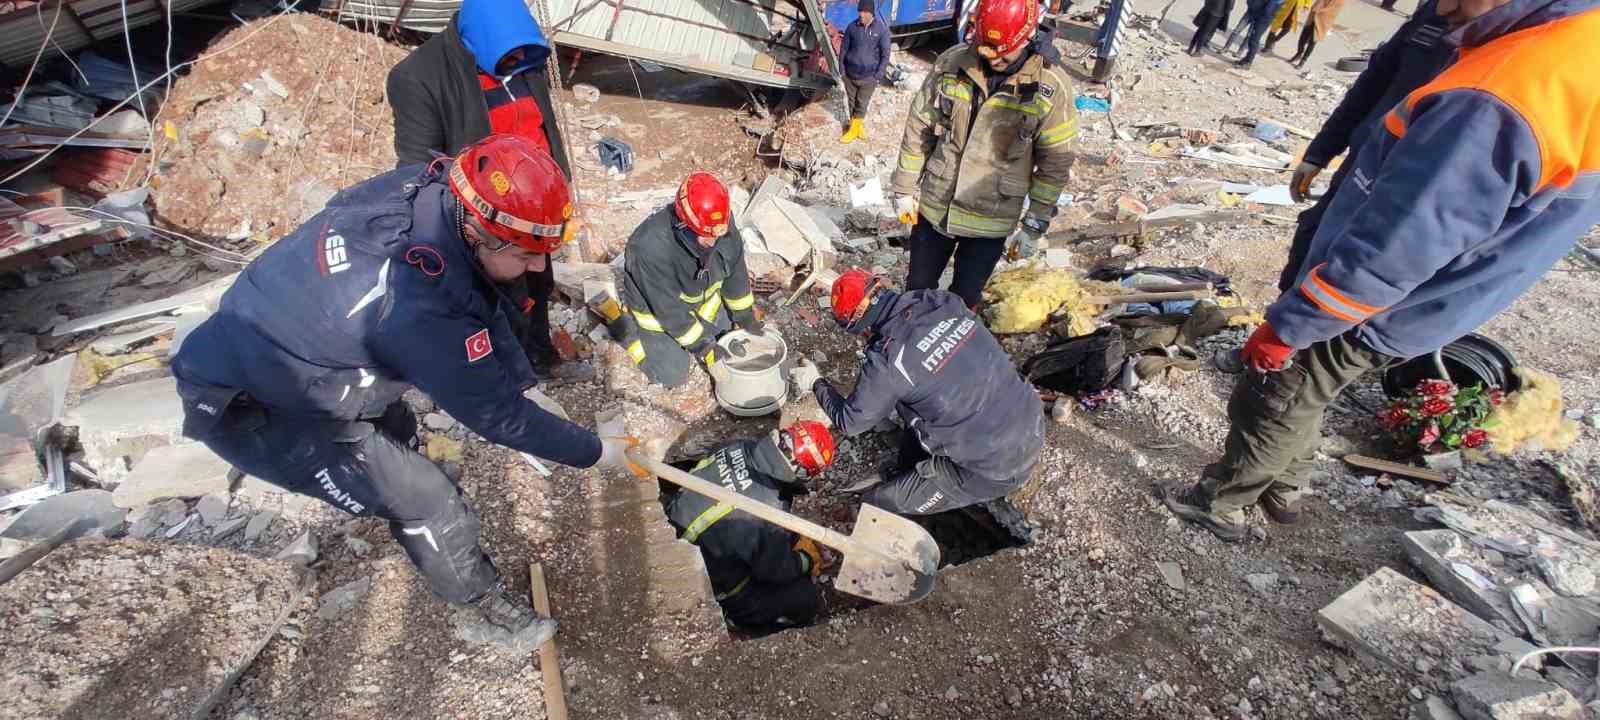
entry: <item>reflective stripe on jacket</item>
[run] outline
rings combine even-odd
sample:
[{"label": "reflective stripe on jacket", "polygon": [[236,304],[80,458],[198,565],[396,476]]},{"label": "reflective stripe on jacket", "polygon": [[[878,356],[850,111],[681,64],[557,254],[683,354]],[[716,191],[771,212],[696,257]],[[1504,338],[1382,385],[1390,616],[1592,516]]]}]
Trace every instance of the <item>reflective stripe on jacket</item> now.
[{"label": "reflective stripe on jacket", "polygon": [[713,323],[724,306],[732,319],[742,325],[753,318],[754,297],[749,284],[742,241],[736,226],[730,224],[728,232],[703,256],[696,251],[694,238],[677,220],[670,204],[651,215],[635,230],[626,247],[623,299],[641,331],[666,333],[696,356],[704,354],[715,339],[706,326]]},{"label": "reflective stripe on jacket", "polygon": [[1402,358],[1429,353],[1472,330],[1507,307],[1569,251],[1574,242],[1600,220],[1600,85],[1593,77],[1600,60],[1600,0],[1512,0],[1451,33],[1461,47],[1459,60],[1394,108],[1357,153],[1349,175],[1340,186],[1313,241],[1297,287],[1279,298],[1266,313],[1278,335],[1293,347],[1304,348],[1360,325],[1360,338],[1377,351]]},{"label": "reflective stripe on jacket", "polygon": [[1069,142],[1079,132],[1072,87],[1062,70],[1040,54],[1031,54],[1017,71],[1005,79],[991,95],[982,59],[965,43],[942,53],[912,102],[892,184],[895,193],[919,195],[920,213],[945,234],[966,237],[1006,238],[1016,227],[1027,197],[1029,214],[1043,226],[1051,220],[1074,158]]},{"label": "reflective stripe on jacket", "polygon": [[[793,549],[794,533],[709,498],[684,489],[667,503],[667,515],[683,540],[699,546],[719,600],[738,594],[752,579],[762,583],[780,583],[798,579],[810,573],[810,557]],[[781,488],[798,480],[777,447],[775,431],[760,440],[736,440],[701,459],[690,474],[773,507],[787,509]]]}]

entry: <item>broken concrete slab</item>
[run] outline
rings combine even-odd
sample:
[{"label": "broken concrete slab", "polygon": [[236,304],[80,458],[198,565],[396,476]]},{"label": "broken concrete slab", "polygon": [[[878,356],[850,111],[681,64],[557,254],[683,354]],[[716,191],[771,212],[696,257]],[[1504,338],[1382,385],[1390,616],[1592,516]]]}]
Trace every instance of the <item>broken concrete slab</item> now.
[{"label": "broken concrete slab", "polygon": [[264,532],[268,529],[279,514],[273,511],[260,511],[251,516],[244,530],[244,541],[253,542],[259,539]]},{"label": "broken concrete slab", "polygon": [[116,488],[112,496],[120,507],[133,508],[164,498],[189,498],[228,493],[230,484],[228,477],[231,465],[200,443],[195,441],[151,449]]},{"label": "broken concrete slab", "polygon": [[[165,377],[106,388],[84,396],[77,407],[66,413],[62,424],[79,427],[79,439],[84,449],[87,462],[99,472],[116,474],[113,459],[128,452],[127,441],[146,439],[157,444],[169,444],[180,441],[183,412],[174,377]],[[107,481],[117,481],[118,477],[107,477]]]},{"label": "broken concrete slab", "polygon": [[96,489],[89,489],[66,493],[45,499],[23,510],[4,531],[3,537],[19,539],[45,539],[81,519],[89,519],[88,532],[113,529],[123,523],[128,510],[115,506],[110,492]]},{"label": "broken concrete slab", "polygon": [[216,527],[212,534],[212,540],[215,541],[223,540],[244,529],[251,518],[244,516],[240,516],[223,522]]},{"label": "broken concrete slab", "polygon": [[575,303],[583,303],[586,298],[584,287],[586,282],[610,283],[614,288],[615,280],[615,273],[611,265],[601,263],[567,262],[555,261],[552,269],[557,289],[571,301]]},{"label": "broken concrete slab", "polygon": [[317,560],[319,553],[319,544],[316,537],[311,531],[307,530],[297,537],[275,555],[274,559],[287,561],[299,565],[309,565]]},{"label": "broken concrete slab", "polygon": [[233,273],[187,291],[162,299],[93,315],[57,325],[51,333],[56,336],[60,336],[89,331],[103,327],[165,314],[186,307],[213,309],[216,303],[237,278],[239,273]]},{"label": "broken concrete slab", "polygon": [[1468,720],[1521,720],[1529,718],[1539,718],[1549,720],[1580,720],[1585,713],[1582,707],[1570,693],[1557,685],[1526,677],[1514,677],[1506,673],[1494,672],[1483,672],[1458,681],[1451,686],[1452,696],[1461,715]]},{"label": "broken concrete slab", "polygon": [[99,338],[90,344],[90,349],[101,355],[119,355],[129,352],[136,346],[175,329],[176,322],[156,320],[139,324],[126,330]]},{"label": "broken concrete slab", "polygon": [[216,527],[226,518],[229,506],[229,497],[224,494],[208,494],[201,497],[196,505],[196,509],[203,523],[208,527]]},{"label": "broken concrete slab", "polygon": [[333,620],[351,609],[369,593],[373,583],[372,576],[368,576],[342,585],[324,594],[319,601],[319,607],[316,613],[319,618],[325,620]]},{"label": "broken concrete slab", "polygon": [[1507,594],[1509,587],[1502,587],[1497,580],[1499,575],[1480,548],[1474,547],[1452,529],[1407,532],[1402,535],[1401,544],[1409,560],[1429,578],[1430,582],[1446,596],[1486,621],[1504,623],[1506,628],[1519,628],[1520,620],[1512,609]]},{"label": "broken concrete slab", "polygon": [[33,718],[206,717],[297,606],[306,591],[286,565],[236,552],[188,544],[83,540],[59,548],[0,588],[0,626],[6,627],[7,651],[0,654],[0,694],[7,698],[7,716]]},{"label": "broken concrete slab", "polygon": [[[1316,613],[1317,624],[1329,641],[1405,672],[1412,671],[1416,659],[1425,647],[1444,649],[1461,658],[1479,655],[1520,654],[1534,649],[1532,645],[1501,630],[1446,599],[1437,592],[1386,567],[1381,568]],[[1450,663],[1440,665],[1442,673],[1459,675]]]}]

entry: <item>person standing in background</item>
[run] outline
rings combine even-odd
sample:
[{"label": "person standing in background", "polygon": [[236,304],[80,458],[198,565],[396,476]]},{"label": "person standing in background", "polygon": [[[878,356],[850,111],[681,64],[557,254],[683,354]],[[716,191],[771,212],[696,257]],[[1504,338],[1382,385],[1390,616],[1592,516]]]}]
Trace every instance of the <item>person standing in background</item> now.
[{"label": "person standing in background", "polygon": [[1276,43],[1298,27],[1305,12],[1311,7],[1313,0],[1287,0],[1276,13],[1270,26],[1264,51],[1270,55]]},{"label": "person standing in background", "polygon": [[890,33],[885,23],[875,15],[873,0],[859,0],[857,22],[852,23],[846,28],[840,52],[846,75],[847,102],[850,115],[850,126],[840,139],[841,143],[847,144],[867,137],[863,124],[869,102],[889,65],[890,53]]}]

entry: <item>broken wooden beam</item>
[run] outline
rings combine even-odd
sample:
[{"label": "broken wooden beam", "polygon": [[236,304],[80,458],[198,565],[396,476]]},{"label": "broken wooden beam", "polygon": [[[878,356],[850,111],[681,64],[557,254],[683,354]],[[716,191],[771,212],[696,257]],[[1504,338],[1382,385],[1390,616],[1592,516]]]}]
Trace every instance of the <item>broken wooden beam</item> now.
[{"label": "broken wooden beam", "polygon": [[[541,673],[543,678],[546,717],[550,720],[567,720],[568,714],[564,693],[564,688],[554,636],[539,647]],[[552,617],[547,588],[541,564],[533,561],[530,565],[530,591],[535,612],[544,617]]]},{"label": "broken wooden beam", "polygon": [[1076,243],[1088,240],[1121,237],[1135,237],[1143,235],[1153,229],[1201,224],[1239,222],[1249,220],[1251,213],[1245,210],[1221,210],[1210,212],[1102,224],[1072,228],[1056,232],[1050,232],[1045,235],[1050,247],[1059,247],[1064,243]]},{"label": "broken wooden beam", "polygon": [[1342,458],[1344,462],[1358,467],[1434,483],[1448,485],[1451,480],[1444,473],[1410,465],[1383,460],[1355,454],[1350,454]]}]

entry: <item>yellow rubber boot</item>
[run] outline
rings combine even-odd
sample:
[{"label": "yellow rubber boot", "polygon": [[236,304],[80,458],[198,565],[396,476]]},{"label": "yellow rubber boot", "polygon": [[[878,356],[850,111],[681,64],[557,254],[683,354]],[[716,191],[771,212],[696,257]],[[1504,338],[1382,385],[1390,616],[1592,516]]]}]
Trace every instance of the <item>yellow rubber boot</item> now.
[{"label": "yellow rubber boot", "polygon": [[840,137],[840,144],[847,144],[852,143],[862,136],[862,127],[861,120],[853,118],[847,131]]},{"label": "yellow rubber boot", "polygon": [[856,135],[856,139],[861,140],[867,140],[868,138],[865,128],[861,120],[857,119],[858,120],[853,120],[853,124]]}]

